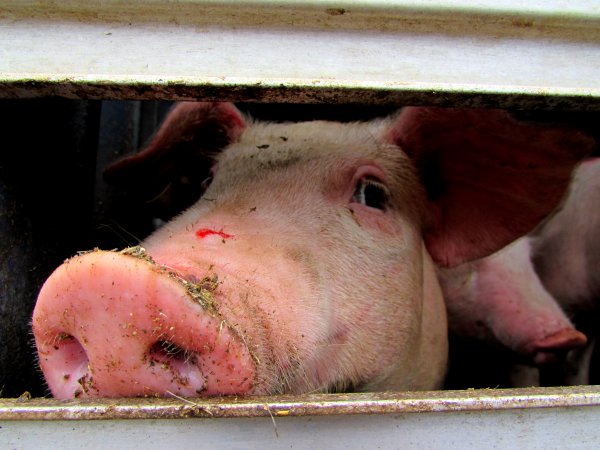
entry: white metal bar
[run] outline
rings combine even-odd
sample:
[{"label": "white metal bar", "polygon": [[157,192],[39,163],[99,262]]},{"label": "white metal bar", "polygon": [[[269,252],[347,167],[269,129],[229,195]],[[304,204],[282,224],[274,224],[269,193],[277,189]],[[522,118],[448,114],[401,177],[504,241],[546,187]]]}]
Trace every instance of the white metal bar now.
[{"label": "white metal bar", "polygon": [[113,1],[92,3],[72,0],[58,3],[43,1],[4,2],[0,10],[0,96],[14,97],[55,94],[71,97],[103,98],[192,98],[197,97],[242,100],[257,100],[336,101],[394,102],[415,96],[436,103],[461,98],[481,100],[481,96],[493,96],[501,102],[516,96],[532,98],[554,104],[560,96],[584,106],[598,103],[600,90],[600,10],[595,1],[508,2],[498,5],[490,1],[463,3],[456,1],[356,1],[329,2],[237,1],[131,2]]},{"label": "white metal bar", "polygon": [[24,449],[57,448],[64,449],[97,448],[126,449],[139,448],[182,449],[190,448],[205,449],[396,449],[527,449],[591,449],[600,447],[600,435],[596,429],[600,419],[600,407],[573,407],[568,408],[485,411],[477,413],[462,412],[448,413],[399,414],[310,417],[268,417],[213,419],[66,421],[0,421],[0,447]]},{"label": "white metal bar", "polygon": [[600,419],[600,386],[585,387],[386,393],[344,394],[266,397],[198,399],[114,399],[73,402],[37,399],[0,400],[0,445],[12,448],[130,448],[134,445],[138,448],[242,448],[246,449],[283,448],[383,448],[431,449],[444,448],[476,449],[493,448],[562,448],[595,448],[600,446],[597,424]]},{"label": "white metal bar", "polygon": [[170,399],[125,398],[79,401],[75,400],[68,402],[49,399],[0,399],[0,420],[42,420],[120,419],[200,417],[212,418],[223,417],[289,416],[408,413],[503,410],[527,408],[569,407],[590,406],[600,407],[600,386],[576,386],[566,387],[511,389],[489,389],[458,391],[352,393],[344,394],[320,394],[295,396],[241,397],[184,399],[177,397]]}]

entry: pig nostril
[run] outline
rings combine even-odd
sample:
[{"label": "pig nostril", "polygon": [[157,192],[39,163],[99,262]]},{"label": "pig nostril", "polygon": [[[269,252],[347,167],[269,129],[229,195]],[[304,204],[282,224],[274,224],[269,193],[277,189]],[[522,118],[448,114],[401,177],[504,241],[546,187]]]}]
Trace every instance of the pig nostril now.
[{"label": "pig nostril", "polygon": [[76,340],[73,336],[65,332],[60,332],[62,333],[58,333],[56,337],[55,336],[54,348],[58,350],[60,346],[63,342],[68,341],[72,341]]},{"label": "pig nostril", "polygon": [[170,384],[170,389],[165,392],[191,396],[200,395],[206,390],[206,385],[207,381],[200,367],[199,355],[197,352],[188,350],[171,341],[165,340],[161,340],[154,343],[149,350],[149,362],[150,366],[161,367],[159,368],[169,374]]},{"label": "pig nostril", "polygon": [[57,335],[53,342],[52,347],[64,360],[67,368],[74,364],[79,365],[84,359],[87,363],[87,355],[85,350],[81,343],[72,335],[63,332]]},{"label": "pig nostril", "polygon": [[57,374],[61,381],[60,383],[69,394],[69,397],[78,397],[82,394],[88,392],[92,382],[89,366],[89,361],[87,353],[82,344],[73,336],[65,332],[60,332],[54,339],[51,344],[51,358],[61,369]]},{"label": "pig nostril", "polygon": [[150,348],[149,353],[152,362],[178,361],[186,364],[195,365],[197,364],[197,353],[187,350],[168,340],[162,340],[154,343]]}]

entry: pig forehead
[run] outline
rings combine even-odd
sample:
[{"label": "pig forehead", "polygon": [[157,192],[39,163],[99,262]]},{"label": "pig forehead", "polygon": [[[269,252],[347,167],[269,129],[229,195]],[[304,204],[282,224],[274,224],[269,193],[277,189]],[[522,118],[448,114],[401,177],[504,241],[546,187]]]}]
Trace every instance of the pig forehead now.
[{"label": "pig forehead", "polygon": [[[317,160],[350,161],[358,159],[386,160],[395,159],[384,156],[384,148],[391,147],[382,141],[389,124],[385,119],[366,123],[344,123],[320,121],[295,123],[252,123],[237,142],[229,146],[218,158],[219,166],[238,166],[241,162],[245,166],[259,166],[263,169],[288,167],[299,163]],[[395,149],[394,154],[400,153]]]}]

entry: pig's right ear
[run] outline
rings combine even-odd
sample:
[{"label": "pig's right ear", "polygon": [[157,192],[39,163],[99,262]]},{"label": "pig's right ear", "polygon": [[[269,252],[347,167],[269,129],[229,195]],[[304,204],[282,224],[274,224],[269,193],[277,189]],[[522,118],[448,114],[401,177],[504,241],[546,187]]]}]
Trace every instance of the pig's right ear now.
[{"label": "pig's right ear", "polygon": [[107,182],[126,191],[141,201],[153,204],[155,210],[165,218],[193,204],[202,192],[202,183],[210,173],[214,156],[229,144],[238,140],[247,124],[241,112],[230,103],[210,102],[182,102],[175,105],[147,146],[138,153],[120,160],[108,167],[103,174]]},{"label": "pig's right ear", "polygon": [[579,131],[562,126],[517,121],[503,110],[477,110],[409,107],[403,110],[390,130],[388,139],[403,149],[414,162],[428,196],[429,224],[424,230],[424,239],[429,252],[438,265],[449,267],[489,255],[530,231],[556,207],[568,185],[573,167],[595,148],[595,141]]}]

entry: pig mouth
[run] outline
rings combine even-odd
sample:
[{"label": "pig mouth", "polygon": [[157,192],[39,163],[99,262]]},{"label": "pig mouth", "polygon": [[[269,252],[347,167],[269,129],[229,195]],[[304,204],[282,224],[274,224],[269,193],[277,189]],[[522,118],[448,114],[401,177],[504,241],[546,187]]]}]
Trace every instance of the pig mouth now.
[{"label": "pig mouth", "polygon": [[140,247],[132,247],[119,252],[95,250],[78,255],[59,267],[43,286],[34,312],[32,325],[41,367],[52,394],[61,399],[92,397],[173,396],[223,395],[252,393],[256,383],[256,367],[259,361],[245,337],[221,315],[216,298],[220,283],[217,276],[187,277],[158,264]]}]

